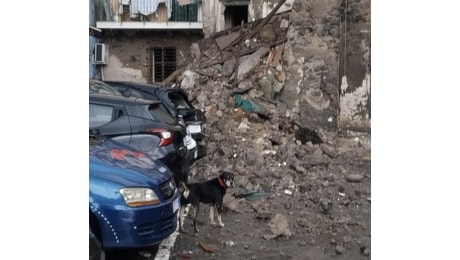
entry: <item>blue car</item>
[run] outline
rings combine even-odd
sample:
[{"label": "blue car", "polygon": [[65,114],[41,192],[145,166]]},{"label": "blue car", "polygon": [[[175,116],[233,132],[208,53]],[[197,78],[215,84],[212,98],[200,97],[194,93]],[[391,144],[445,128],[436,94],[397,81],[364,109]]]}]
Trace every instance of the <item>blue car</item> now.
[{"label": "blue car", "polygon": [[173,178],[172,172],[163,163],[154,160],[145,154],[122,144],[103,137],[90,134],[89,157],[89,220],[90,228],[101,243],[105,250],[118,249],[139,248],[157,245],[172,234],[177,229],[177,213],[180,206],[180,196]]}]

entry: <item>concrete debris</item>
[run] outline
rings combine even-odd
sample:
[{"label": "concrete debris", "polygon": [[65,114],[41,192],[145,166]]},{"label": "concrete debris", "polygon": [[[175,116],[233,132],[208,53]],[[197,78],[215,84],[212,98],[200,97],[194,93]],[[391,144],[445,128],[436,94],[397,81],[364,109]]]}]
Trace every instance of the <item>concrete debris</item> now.
[{"label": "concrete debris", "polygon": [[338,153],[334,147],[325,143],[321,143],[320,146],[323,152],[327,155],[332,158],[336,158],[338,155]]},{"label": "concrete debris", "polygon": [[306,168],[300,165],[295,165],[291,167],[297,172],[302,174],[306,174],[307,172],[307,170],[305,169]]},{"label": "concrete debris", "polygon": [[221,50],[224,49],[230,45],[230,43],[231,43],[239,37],[239,32],[234,32],[220,37],[215,39],[218,46]]},{"label": "concrete debris", "polygon": [[[195,163],[191,170],[191,179],[208,179],[217,175],[219,169],[231,169],[236,174],[234,190],[229,190],[224,199],[224,208],[228,210],[224,216],[225,229],[216,229],[208,225],[201,226],[209,235],[209,241],[217,241],[213,258],[232,259],[234,250],[243,250],[245,257],[256,259],[280,257],[280,252],[258,250],[262,239],[289,238],[293,236],[289,224],[294,225],[296,241],[304,241],[293,259],[309,258],[302,253],[320,248],[317,256],[308,259],[320,259],[324,253],[345,255],[350,259],[358,259],[356,255],[370,255],[370,247],[346,251],[354,246],[353,241],[346,243],[337,237],[346,234],[352,234],[367,244],[370,239],[370,133],[355,133],[337,129],[339,94],[338,77],[339,39],[333,37],[340,24],[324,25],[336,17],[327,12],[314,16],[306,15],[309,9],[325,9],[322,1],[294,1],[293,9],[299,10],[295,22],[289,13],[276,13],[270,19],[254,21],[216,33],[194,45],[193,60],[177,79],[176,85],[187,93],[194,106],[204,110],[207,120],[208,154]],[[181,236],[182,241],[190,241],[196,246],[196,237]],[[205,258],[206,253],[198,248],[196,258]],[[202,210],[202,221],[207,220],[206,212]],[[239,244],[230,248],[234,240]],[[325,23],[322,16],[328,18]],[[334,243],[328,243],[334,237]]]},{"label": "concrete debris", "polygon": [[252,208],[257,212],[269,212],[270,204],[269,202],[262,200],[260,201],[258,201],[251,203]]},{"label": "concrete debris", "polygon": [[359,174],[351,174],[346,176],[346,181],[354,183],[358,183],[362,182],[362,181],[364,177],[363,175]]},{"label": "concrete debris", "polygon": [[369,248],[365,246],[361,246],[360,248],[360,252],[365,256],[369,256],[370,254],[370,250]]},{"label": "concrete debris", "polygon": [[266,239],[270,239],[275,238],[279,236],[283,236],[288,238],[292,236],[293,235],[291,231],[289,230],[289,226],[287,218],[284,215],[280,214],[276,214],[268,224],[272,233],[272,235],[268,235],[264,236]]},{"label": "concrete debris", "polygon": [[233,247],[237,244],[233,241],[224,241],[223,244],[228,247]]},{"label": "concrete debris", "polygon": [[292,195],[292,191],[290,190],[286,190],[288,189],[284,190],[284,193],[288,195]]},{"label": "concrete debris", "polygon": [[336,255],[337,254],[344,254],[346,252],[346,248],[345,247],[341,245],[337,245],[335,248]]},{"label": "concrete debris", "polygon": [[181,88],[186,89],[190,89],[194,87],[196,82],[199,77],[199,74],[190,70],[187,70],[183,72],[180,78],[182,78],[181,83]]},{"label": "concrete debris", "polygon": [[187,251],[183,250],[178,252],[177,251],[176,256],[180,257],[184,259],[188,259],[192,258],[192,253],[191,251]]},{"label": "concrete debris", "polygon": [[[273,58],[268,61],[270,66],[273,67],[277,67],[280,63],[280,59],[284,49],[284,44],[282,44],[280,45],[275,47],[274,54],[273,53]],[[284,80],[277,80],[280,81],[284,82]]]},{"label": "concrete debris", "polygon": [[273,215],[269,212],[261,212],[263,211],[259,212],[256,214],[256,218],[258,219],[267,220],[271,218],[272,216]]},{"label": "concrete debris", "polygon": [[213,251],[213,250],[212,246],[206,243],[202,242],[200,242],[199,245],[206,253],[212,253]]},{"label": "concrete debris", "polygon": [[241,212],[241,210],[239,208],[239,206],[240,200],[239,200],[234,197],[230,195],[226,194],[224,197],[223,202],[223,207],[228,210],[235,212]]},{"label": "concrete debris", "polygon": [[331,200],[325,199],[321,199],[320,202],[320,207],[323,213],[325,214],[329,214],[331,210],[333,205]]},{"label": "concrete debris", "polygon": [[[243,57],[242,61],[239,66],[238,72],[237,79],[243,79],[250,72],[260,63],[260,59],[266,55],[269,51],[269,48],[265,47],[262,47],[259,49],[254,53],[246,57]],[[232,78],[235,76],[233,75],[230,77]]]}]

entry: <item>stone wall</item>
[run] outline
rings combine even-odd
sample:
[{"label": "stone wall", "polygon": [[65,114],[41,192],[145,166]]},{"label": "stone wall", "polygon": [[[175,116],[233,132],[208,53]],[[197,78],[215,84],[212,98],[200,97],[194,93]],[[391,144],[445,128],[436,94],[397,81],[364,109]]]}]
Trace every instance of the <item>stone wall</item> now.
[{"label": "stone wall", "polygon": [[287,82],[279,97],[286,105],[285,115],[300,126],[315,130],[322,129],[329,131],[335,131],[337,126],[338,96],[338,68],[339,48],[340,0],[327,1],[305,0],[296,0],[293,4],[290,19],[290,23],[284,57],[287,67]]},{"label": "stone wall", "polygon": [[[283,90],[280,94],[280,100],[286,104],[285,115],[302,127],[334,131],[338,128],[366,131],[370,128],[370,0],[331,0],[327,1],[307,0],[296,0],[293,4],[290,19],[290,24],[284,56],[288,69],[287,82]],[[346,13],[345,5],[349,6]]]}]

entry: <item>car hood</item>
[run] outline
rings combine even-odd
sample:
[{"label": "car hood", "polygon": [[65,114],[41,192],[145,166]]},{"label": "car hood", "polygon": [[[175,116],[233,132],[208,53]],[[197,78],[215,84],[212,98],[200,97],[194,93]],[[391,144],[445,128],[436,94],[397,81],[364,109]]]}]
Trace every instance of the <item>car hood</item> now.
[{"label": "car hood", "polygon": [[98,144],[90,144],[89,155],[89,169],[90,177],[95,177],[107,180],[125,186],[157,186],[166,181],[172,177],[172,173],[162,162],[155,161],[145,154],[110,140],[106,140]]}]

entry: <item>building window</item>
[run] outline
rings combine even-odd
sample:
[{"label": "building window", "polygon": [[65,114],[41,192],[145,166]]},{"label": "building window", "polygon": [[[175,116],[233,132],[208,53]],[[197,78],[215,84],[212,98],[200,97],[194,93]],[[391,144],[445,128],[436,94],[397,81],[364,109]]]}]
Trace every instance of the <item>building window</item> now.
[{"label": "building window", "polygon": [[152,60],[151,58],[152,64],[151,68],[152,82],[161,82],[165,79],[176,70],[176,47],[152,47],[151,50]]},{"label": "building window", "polygon": [[241,25],[241,21],[244,21],[244,24],[248,23],[248,7],[249,1],[224,1],[225,9],[224,13],[225,25],[225,29],[228,29],[236,26],[240,26]]}]

